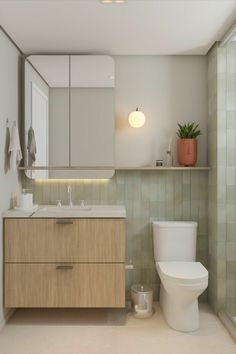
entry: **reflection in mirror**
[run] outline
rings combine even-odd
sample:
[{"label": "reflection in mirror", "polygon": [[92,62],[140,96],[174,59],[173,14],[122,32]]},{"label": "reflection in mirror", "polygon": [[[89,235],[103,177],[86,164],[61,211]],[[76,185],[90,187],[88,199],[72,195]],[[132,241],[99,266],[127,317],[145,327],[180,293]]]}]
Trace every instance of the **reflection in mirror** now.
[{"label": "reflection in mirror", "polygon": [[[25,62],[25,157],[25,164],[30,167],[65,166],[69,165],[69,64],[69,56],[34,55],[28,57]],[[27,172],[27,176],[31,178],[49,178],[49,170],[33,170]]]},{"label": "reflection in mirror", "polygon": [[[85,56],[71,56],[71,121],[70,125],[71,133],[71,166],[95,166],[99,167],[106,166],[114,166],[114,61],[111,57],[105,56],[87,55]],[[88,178],[92,177],[95,172],[87,171]]]},{"label": "reflection in mirror", "polygon": [[61,178],[110,178],[114,173],[114,83],[115,79],[113,58],[107,56],[85,55],[34,55],[27,57],[25,63],[25,166],[34,167],[36,170],[27,170],[27,176],[36,179]]}]

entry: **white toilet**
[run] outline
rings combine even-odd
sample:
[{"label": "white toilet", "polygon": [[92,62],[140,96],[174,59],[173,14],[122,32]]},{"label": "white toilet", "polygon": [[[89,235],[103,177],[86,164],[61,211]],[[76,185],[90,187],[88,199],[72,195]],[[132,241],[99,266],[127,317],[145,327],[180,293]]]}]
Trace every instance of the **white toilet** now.
[{"label": "white toilet", "polygon": [[199,326],[198,296],[208,287],[208,272],[204,266],[199,262],[195,262],[196,254],[197,222],[164,221],[164,222],[154,221],[153,226],[154,254],[157,271],[161,280],[160,299],[160,305],[168,323],[173,329],[186,332],[197,330]]}]

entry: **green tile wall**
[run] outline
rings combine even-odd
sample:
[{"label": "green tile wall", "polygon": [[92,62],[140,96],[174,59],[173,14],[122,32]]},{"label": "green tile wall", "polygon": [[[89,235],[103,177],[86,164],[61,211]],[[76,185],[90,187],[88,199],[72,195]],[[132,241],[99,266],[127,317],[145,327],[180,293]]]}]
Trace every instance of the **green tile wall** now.
[{"label": "green tile wall", "polygon": [[219,164],[225,169],[225,173],[223,177],[224,185],[222,183],[222,209],[224,206],[224,236],[222,240],[222,263],[225,269],[226,275],[224,279],[225,297],[225,308],[232,316],[236,316],[236,42],[231,42],[226,47],[221,50],[221,85],[223,86],[221,94],[221,105],[219,115],[219,120],[222,126],[222,130],[221,133],[224,137],[220,147],[223,154],[219,157]]},{"label": "green tile wall", "polygon": [[224,308],[232,315],[236,316],[236,43],[232,42],[224,47],[215,46],[208,55],[208,86],[209,90],[208,94],[209,98],[208,133],[208,160],[211,167],[209,174],[209,256],[210,284],[209,285],[209,301],[216,312],[220,309]]},{"label": "green tile wall", "polygon": [[[79,203],[79,200],[84,199],[89,204],[122,204],[126,206],[127,213],[126,230],[126,257],[128,264],[130,261],[134,264],[135,270],[127,270],[126,275],[126,280],[127,298],[129,298],[129,292],[130,286],[134,283],[147,283],[154,289],[155,299],[157,299],[160,282],[157,275],[154,262],[151,221],[156,219],[161,220],[193,220],[199,222],[197,248],[197,259],[207,266],[207,193],[208,171],[117,171],[113,178],[107,181],[86,180],[70,181],[72,187],[74,204]],[[67,188],[68,182],[62,181],[48,181],[42,182],[32,181],[24,177],[23,182],[23,187],[32,189],[34,194],[35,203],[42,204],[55,204],[57,199],[61,199],[63,204],[67,204]],[[202,295],[202,299],[206,299],[206,293]]]}]

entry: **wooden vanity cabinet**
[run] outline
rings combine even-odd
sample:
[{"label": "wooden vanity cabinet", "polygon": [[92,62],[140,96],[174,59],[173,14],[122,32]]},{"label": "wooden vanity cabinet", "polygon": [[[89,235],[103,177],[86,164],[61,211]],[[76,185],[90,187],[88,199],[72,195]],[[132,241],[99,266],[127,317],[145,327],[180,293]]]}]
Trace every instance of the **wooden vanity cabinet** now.
[{"label": "wooden vanity cabinet", "polygon": [[125,230],[124,219],[88,219],[68,219],[10,218],[4,220],[4,261],[5,275],[4,279],[5,287],[4,302],[6,307],[112,307],[117,308],[125,306]]}]

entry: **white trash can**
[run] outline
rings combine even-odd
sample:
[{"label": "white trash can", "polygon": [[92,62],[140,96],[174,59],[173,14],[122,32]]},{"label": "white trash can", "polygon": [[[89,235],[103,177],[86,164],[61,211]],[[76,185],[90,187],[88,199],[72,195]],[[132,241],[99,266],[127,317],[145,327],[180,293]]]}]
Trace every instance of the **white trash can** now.
[{"label": "white trash can", "polygon": [[133,313],[136,318],[147,318],[152,316],[153,312],[153,290],[147,285],[140,284],[136,284],[131,286],[131,293],[132,305]]}]

